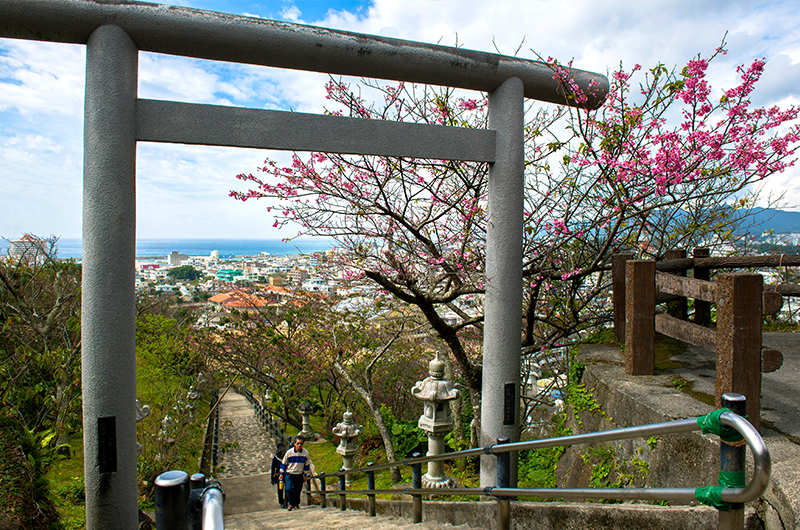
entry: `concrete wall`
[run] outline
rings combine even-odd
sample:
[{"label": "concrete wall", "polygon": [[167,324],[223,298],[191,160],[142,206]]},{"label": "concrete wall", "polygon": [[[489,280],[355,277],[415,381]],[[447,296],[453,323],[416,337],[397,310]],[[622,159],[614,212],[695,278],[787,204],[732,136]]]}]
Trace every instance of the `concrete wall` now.
[{"label": "concrete wall", "polygon": [[[619,347],[599,345],[583,345],[577,358],[586,365],[583,380],[596,402],[602,404],[606,417],[594,414],[580,413],[583,432],[654,423],[693,417],[706,414],[715,408],[673,387],[671,374],[648,376],[629,376],[624,373],[624,360]],[[698,431],[686,434],[659,437],[654,450],[650,450],[645,440],[633,440],[617,443],[618,457],[628,459],[634,456],[649,462],[649,472],[642,485],[650,487],[690,487],[717,484],[719,465],[719,440],[715,435],[703,435]],[[781,434],[762,425],[760,431],[770,452],[772,460],[772,472],[770,484],[760,500],[746,506],[746,528],[763,528],[767,530],[800,530],[800,447]],[[568,449],[559,463],[559,487],[586,487],[591,470],[579,456],[586,450],[582,446]],[[752,471],[752,458],[748,456],[748,480]]]},{"label": "concrete wall", "polygon": [[[717,514],[715,510],[704,506],[692,507],[667,507],[626,504],[511,502],[511,530],[599,530],[604,529],[627,530],[633,529],[664,530],[695,530],[716,528]],[[431,521],[461,525],[466,524],[471,528],[496,529],[496,503],[492,501],[464,502],[423,501],[422,522]],[[378,499],[376,503],[376,515],[401,517],[412,521],[412,501],[382,500]],[[367,505],[366,499],[347,498],[347,509],[366,512]],[[329,509],[338,510],[339,498],[329,498]]]}]

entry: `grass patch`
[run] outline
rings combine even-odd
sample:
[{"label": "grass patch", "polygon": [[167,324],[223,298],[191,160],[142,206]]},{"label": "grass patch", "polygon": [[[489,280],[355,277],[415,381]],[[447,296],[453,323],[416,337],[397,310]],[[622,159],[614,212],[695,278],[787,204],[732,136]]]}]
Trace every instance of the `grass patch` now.
[{"label": "grass patch", "polygon": [[[324,443],[307,443],[305,447],[309,452],[317,474],[323,473],[333,473],[339,470],[343,463],[342,456],[336,452],[337,443],[334,444],[332,435]],[[386,462],[385,453],[378,455],[376,450],[368,453],[357,455],[355,464],[356,468],[364,467],[370,461],[377,464]],[[375,489],[390,489],[395,486],[391,479],[390,469],[383,469],[375,472]],[[359,473],[354,476],[353,482],[346,487],[351,490],[364,490],[368,488],[368,479],[366,473]],[[412,483],[412,471],[410,467],[399,465],[402,478],[401,483]],[[326,487],[338,487],[338,477],[328,477],[326,481]],[[376,498],[390,499],[392,495],[377,495]]]},{"label": "grass patch", "polygon": [[[326,441],[321,443],[306,443],[305,447],[309,452],[317,474],[323,473],[334,473],[342,467],[343,461],[342,456],[336,452],[338,442],[332,433],[321,433]],[[377,465],[387,462],[383,441],[379,438],[360,439],[360,450],[354,460],[354,468],[361,468],[372,462]],[[411,466],[398,465],[401,476],[400,483],[393,483],[390,468],[375,471],[375,489],[399,489],[412,486],[413,472]],[[469,466],[463,471],[463,463],[455,461],[453,468],[445,463],[445,474],[456,479],[465,487],[478,487],[480,478]],[[356,473],[351,483],[347,485],[347,490],[368,490],[368,478],[366,473]],[[311,429],[320,434],[322,426],[322,418],[311,417]],[[339,477],[330,477],[326,479],[326,488],[334,487],[338,489]],[[442,500],[477,500],[479,497],[464,497],[442,496]],[[377,494],[376,499],[393,499],[403,492],[399,490],[397,494]],[[289,426],[286,435],[292,437],[297,434],[297,429]],[[423,463],[422,469],[423,475],[428,468]]]},{"label": "grass patch", "polygon": [[773,317],[766,317],[765,321],[762,326],[762,332],[796,332],[800,330],[800,323],[783,321],[779,321]]},{"label": "grass patch", "polygon": [[65,530],[78,530],[86,528],[85,512],[84,483],[83,436],[79,433],[69,441],[71,457],[57,462],[51,467],[47,475],[55,502],[56,509]]}]

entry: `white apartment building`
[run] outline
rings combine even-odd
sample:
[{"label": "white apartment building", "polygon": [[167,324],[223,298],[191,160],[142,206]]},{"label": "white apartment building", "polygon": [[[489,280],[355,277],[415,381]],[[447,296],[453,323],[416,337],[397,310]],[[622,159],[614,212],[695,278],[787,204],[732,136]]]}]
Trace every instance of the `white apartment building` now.
[{"label": "white apartment building", "polygon": [[158,268],[143,268],[139,273],[144,282],[152,282],[161,280],[165,280],[167,277],[168,268],[160,267]]},{"label": "white apartment building", "polygon": [[19,239],[9,241],[8,254],[10,258],[30,264],[37,263],[42,263],[50,254],[52,245],[55,243],[55,239],[42,239],[34,237],[29,234],[26,234]]},{"label": "white apartment building", "polygon": [[336,291],[336,285],[334,282],[330,282],[323,279],[315,278],[311,278],[311,279],[304,281],[301,286],[301,289],[308,292],[323,292],[328,293]]}]

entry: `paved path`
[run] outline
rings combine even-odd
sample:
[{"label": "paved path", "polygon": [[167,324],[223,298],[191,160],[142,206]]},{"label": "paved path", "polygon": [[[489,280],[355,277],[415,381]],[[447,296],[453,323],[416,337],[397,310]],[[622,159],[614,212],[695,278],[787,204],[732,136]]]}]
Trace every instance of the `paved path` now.
[{"label": "paved path", "polygon": [[[762,345],[781,351],[783,355],[783,364],[777,371],[762,374],[761,418],[768,421],[778,431],[790,437],[793,442],[800,444],[800,392],[797,387],[800,382],[800,333],[767,332],[762,335]],[[715,374],[715,353],[691,345],[681,354],[674,356],[673,360],[683,363],[682,367],[670,371],[694,383],[693,390],[714,396]]]},{"label": "paved path", "polygon": [[275,447],[272,437],[268,434],[255,415],[253,407],[245,397],[229,390],[220,403],[220,422],[219,443],[222,448],[231,447],[220,455],[215,479],[219,480],[226,494],[224,509],[225,516],[266,510],[279,509],[275,488],[270,482],[270,470],[272,457]]},{"label": "paved path", "polygon": [[408,519],[388,516],[369,517],[366,513],[351,510],[343,512],[336,508],[331,507],[324,509],[316,506],[303,506],[298,510],[288,511],[279,509],[274,511],[269,511],[247,514],[236,515],[225,518],[225,530],[260,530],[264,529],[281,530],[327,530],[336,529],[359,530],[393,530],[397,529],[418,530],[435,530],[458,529],[471,530],[465,525],[454,526],[449,524],[426,522],[414,524]]},{"label": "paved path", "polygon": [[220,427],[219,440],[220,446],[231,444],[230,449],[220,456],[218,469],[217,478],[241,477],[265,474],[269,474],[273,452],[275,448],[274,441],[256,417],[252,404],[243,396],[230,390],[222,399],[220,406]]}]

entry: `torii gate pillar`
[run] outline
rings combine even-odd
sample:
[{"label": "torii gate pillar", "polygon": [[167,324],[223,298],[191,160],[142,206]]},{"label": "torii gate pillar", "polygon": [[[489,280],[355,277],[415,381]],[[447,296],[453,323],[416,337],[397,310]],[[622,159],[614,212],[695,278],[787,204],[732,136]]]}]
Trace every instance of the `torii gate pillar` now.
[{"label": "torii gate pillar", "polygon": [[[490,165],[489,176],[487,215],[486,276],[484,311],[484,335],[482,375],[481,442],[483,446],[494,444],[498,437],[507,437],[512,442],[519,440],[519,422],[522,298],[523,195],[524,175],[524,88],[521,79],[513,77],[489,94],[488,105],[489,129],[496,130],[496,161]],[[496,456],[484,455],[481,459],[481,488],[497,484]],[[517,460],[512,454],[510,484],[515,487],[517,475]]]},{"label": "torii gate pillar", "polygon": [[138,73],[138,49],[128,35],[120,27],[106,25],[97,28],[87,42],[84,138],[82,313],[81,323],[84,449],[87,529],[114,528],[131,529],[138,528],[136,446],[135,271],[135,220],[136,108]]}]

